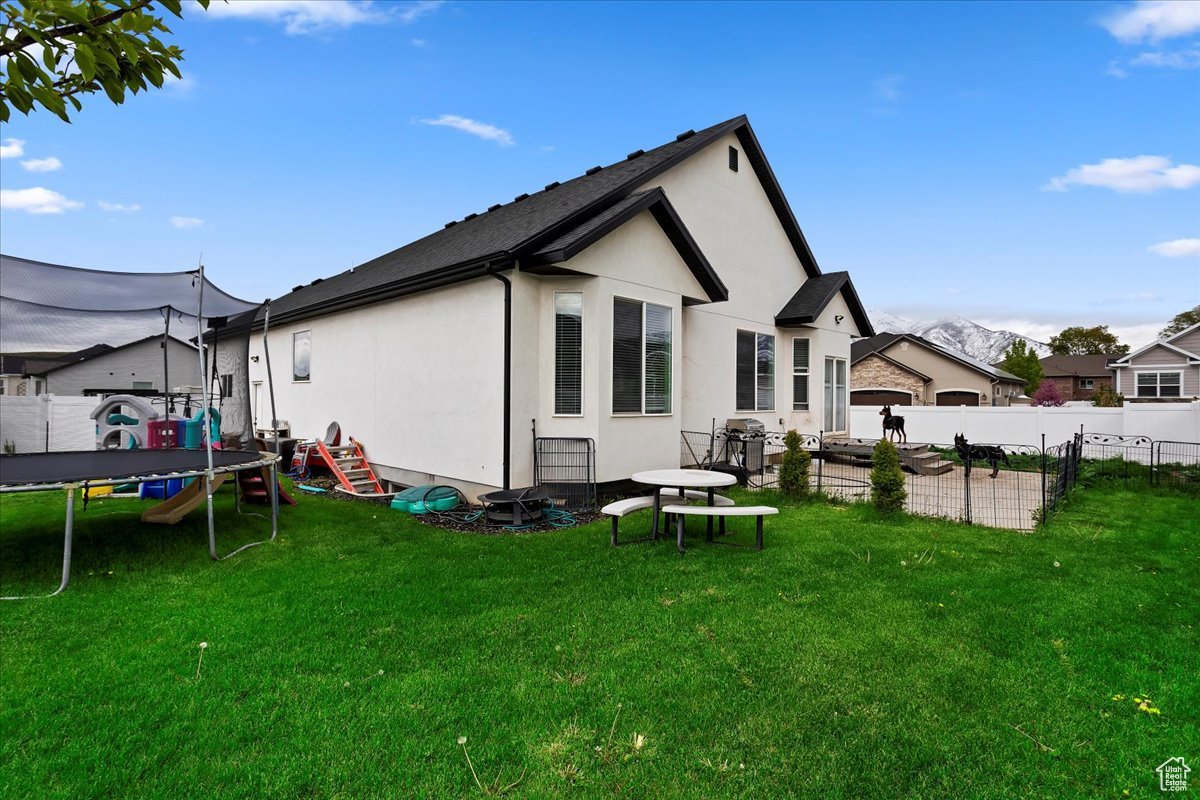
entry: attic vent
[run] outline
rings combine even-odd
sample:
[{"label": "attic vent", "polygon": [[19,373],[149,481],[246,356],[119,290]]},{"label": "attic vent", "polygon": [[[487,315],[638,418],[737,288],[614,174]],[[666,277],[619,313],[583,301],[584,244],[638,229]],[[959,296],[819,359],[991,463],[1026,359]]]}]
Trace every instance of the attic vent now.
[{"label": "attic vent", "polygon": [[730,146],[728,149],[728,165],[730,170],[737,172],[739,167],[739,151],[734,147]]},{"label": "attic vent", "polygon": [[292,288],[293,293],[294,292],[298,291],[303,288],[304,288],[304,285],[297,285]]},{"label": "attic vent", "polygon": [[514,202],[520,202],[529,197],[529,193],[524,193],[519,195],[514,198]]},{"label": "attic vent", "polygon": [[695,131],[692,128],[676,136],[676,141],[682,141],[690,138],[695,135]]},{"label": "attic vent", "polygon": [[318,278],[316,279],[309,284],[312,286],[314,286],[322,282],[323,282],[324,278]]},{"label": "attic vent", "polygon": [[639,149],[627,155],[627,160],[632,160],[644,155],[645,151],[641,149]]},{"label": "attic vent", "polygon": [[552,190],[562,184],[556,181],[549,184],[545,185],[544,189],[547,191]]},{"label": "attic vent", "polygon": [[444,228],[450,228],[458,224],[457,220],[452,220],[444,225]]},{"label": "attic vent", "polygon": [[585,171],[586,175],[590,176],[595,174],[601,171],[604,168],[600,166],[595,166]]},{"label": "attic vent", "polygon": [[477,217],[479,215],[476,213],[472,213],[464,217],[464,221],[468,221]]},{"label": "attic vent", "polygon": [[901,345],[901,350],[903,351],[907,351],[908,349],[908,342],[902,342]]},{"label": "attic vent", "polygon": [[501,204],[498,203],[493,205],[488,208],[489,213],[501,208]]}]

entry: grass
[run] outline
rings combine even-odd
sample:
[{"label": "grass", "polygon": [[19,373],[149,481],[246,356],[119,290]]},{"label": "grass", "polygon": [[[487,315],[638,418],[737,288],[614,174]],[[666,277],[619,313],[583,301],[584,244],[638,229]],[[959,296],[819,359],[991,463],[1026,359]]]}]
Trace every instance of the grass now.
[{"label": "grass", "polygon": [[[1080,490],[1049,525],[1029,535],[909,517],[882,518],[866,506],[789,505],[767,523],[766,551],[756,552],[695,543],[681,558],[670,541],[611,549],[605,523],[553,533],[489,537],[440,531],[388,510],[309,497],[284,511],[280,540],[216,564],[208,562],[202,513],[170,529],[136,525],[136,501],[104,500],[78,515],[75,581],[60,598],[0,604],[0,795],[6,798],[161,797],[462,797],[506,793],[515,797],[1158,797],[1156,766],[1170,756],[1199,757],[1200,732],[1200,507],[1193,497],[1105,489]],[[62,495],[0,497],[0,592],[19,593],[57,585]],[[230,496],[219,493],[222,547],[261,537],[261,520],[232,520]],[[630,533],[645,520],[633,515],[622,522]]]}]

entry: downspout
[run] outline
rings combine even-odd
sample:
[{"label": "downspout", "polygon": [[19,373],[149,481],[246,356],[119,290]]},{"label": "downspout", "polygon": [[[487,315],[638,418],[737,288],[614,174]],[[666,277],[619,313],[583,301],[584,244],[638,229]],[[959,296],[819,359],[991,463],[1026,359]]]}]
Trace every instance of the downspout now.
[{"label": "downspout", "polygon": [[510,471],[511,427],[511,381],[512,335],[511,321],[512,315],[512,281],[489,264],[487,273],[504,284],[504,348],[503,413],[502,488],[506,490],[511,488]]}]

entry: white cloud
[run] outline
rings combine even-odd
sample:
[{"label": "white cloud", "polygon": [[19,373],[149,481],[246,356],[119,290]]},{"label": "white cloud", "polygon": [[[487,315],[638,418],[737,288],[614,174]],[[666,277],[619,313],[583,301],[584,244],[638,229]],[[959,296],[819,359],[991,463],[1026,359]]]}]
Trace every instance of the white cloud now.
[{"label": "white cloud", "polygon": [[1128,77],[1128,72],[1121,67],[1119,61],[1114,60],[1110,62],[1106,70],[1106,74],[1111,77],[1122,79]]},{"label": "white cloud", "polygon": [[132,213],[141,210],[141,206],[137,203],[129,204],[116,203],[100,200],[97,204],[102,210],[112,212]]},{"label": "white cloud", "polygon": [[410,43],[413,47],[423,48],[428,46],[428,41],[424,39],[418,38],[411,38]]},{"label": "white cloud", "polygon": [[[252,19],[282,23],[288,35],[302,35],[318,33],[334,29],[344,29],[360,24],[377,24],[387,20],[389,14],[379,11],[371,0],[270,0],[229,0],[229,3],[211,3],[206,16],[217,18],[231,18]],[[400,14],[403,19],[407,11]]]},{"label": "white cloud", "polygon": [[892,74],[883,77],[875,81],[873,85],[873,93],[876,100],[886,103],[895,103],[902,97],[901,88],[906,76],[896,74]]},{"label": "white cloud", "polygon": [[67,210],[82,208],[83,203],[69,199],[57,192],[43,187],[32,188],[12,190],[8,189],[0,189],[0,209],[24,211],[31,214],[57,214]]},{"label": "white cloud", "polygon": [[434,119],[420,119],[420,123],[425,125],[450,127],[486,140],[494,141],[499,145],[505,147],[517,144],[509,132],[496,126],[455,115],[448,115],[444,114]]},{"label": "white cloud", "polygon": [[1189,35],[1200,30],[1200,4],[1189,0],[1140,0],[1131,6],[1126,6],[1100,22],[1114,37],[1123,42],[1155,41]]},{"label": "white cloud", "polygon": [[4,144],[0,145],[0,158],[10,158],[19,157],[24,154],[24,147],[25,141],[14,138],[5,138]]},{"label": "white cloud", "polygon": [[1188,164],[1173,165],[1169,157],[1142,155],[1131,158],[1106,159],[1097,164],[1086,164],[1069,170],[1065,175],[1053,178],[1041,188],[1045,191],[1065,191],[1072,185],[1104,187],[1120,192],[1151,192],[1163,189],[1185,189],[1200,183],[1200,166]]},{"label": "white cloud", "polygon": [[25,170],[33,172],[49,172],[58,170],[62,168],[62,162],[56,157],[51,156],[46,158],[25,160],[20,163]]},{"label": "white cloud", "polygon": [[1185,238],[1167,241],[1152,245],[1147,249],[1151,252],[1162,256],[1169,257],[1200,256],[1200,238]]},{"label": "white cloud", "polygon": [[167,89],[177,94],[184,95],[190,94],[199,83],[192,75],[185,73],[181,73],[181,77],[176,77],[168,72],[164,74],[163,88]]},{"label": "white cloud", "polygon": [[400,12],[400,19],[406,24],[411,24],[421,17],[432,13],[445,4],[444,0],[420,0]]},{"label": "white cloud", "polygon": [[1192,47],[1187,49],[1175,51],[1148,51],[1142,53],[1129,61],[1132,66],[1145,66],[1186,70],[1200,68],[1200,47]]},{"label": "white cloud", "polygon": [[176,229],[188,230],[198,228],[204,225],[204,220],[195,217],[179,216],[172,216],[169,223]]}]

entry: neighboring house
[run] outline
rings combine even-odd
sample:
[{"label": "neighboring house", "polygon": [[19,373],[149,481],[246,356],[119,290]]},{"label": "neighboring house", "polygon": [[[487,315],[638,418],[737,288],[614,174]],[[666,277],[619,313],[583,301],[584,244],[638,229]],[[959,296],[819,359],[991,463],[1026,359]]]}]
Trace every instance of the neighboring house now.
[{"label": "neighboring house", "polygon": [[1041,359],[1044,377],[1057,385],[1061,398],[1065,401],[1082,401],[1091,400],[1095,391],[1102,386],[1113,387],[1113,377],[1106,364],[1116,356],[1099,354],[1097,355],[1051,355]]},{"label": "neighboring house", "polygon": [[163,336],[152,336],[116,347],[102,345],[74,354],[64,363],[59,363],[44,371],[48,394],[66,395],[136,393],[161,394],[167,388],[201,385],[199,359],[196,347],[169,336],[166,370],[170,386],[164,386]]},{"label": "neighboring house", "polygon": [[1164,402],[1197,399],[1200,395],[1200,322],[1176,334],[1156,341],[1108,363],[1115,376],[1117,391],[1124,395],[1127,402]]},{"label": "neighboring house", "polygon": [[[361,439],[380,478],[399,484],[449,482],[469,489],[532,484],[534,434],[594,439],[598,482],[624,480],[637,470],[679,467],[681,431],[707,431],[733,417],[757,417],[769,430],[848,431],[848,367],[851,337],[873,333],[847,274],[821,272],[746,117],[741,116],[649,151],[637,150],[626,159],[452,222],[436,233],[335,276],[298,288],[270,304],[270,355],[275,366],[275,417],[290,421],[293,435],[318,436],[336,419],[346,434]],[[250,376],[256,427],[270,426],[261,337],[251,343]]]},{"label": "neighboring house", "polygon": [[1006,406],[1024,391],[1024,381],[1017,376],[968,356],[941,346],[914,334],[882,333],[853,342],[851,350],[851,405],[870,405]]},{"label": "neighboring house", "polygon": [[81,360],[112,349],[108,344],[100,344],[75,352],[41,352],[0,354],[0,395],[19,396],[34,396],[47,392],[45,375],[48,371],[77,360]]}]

